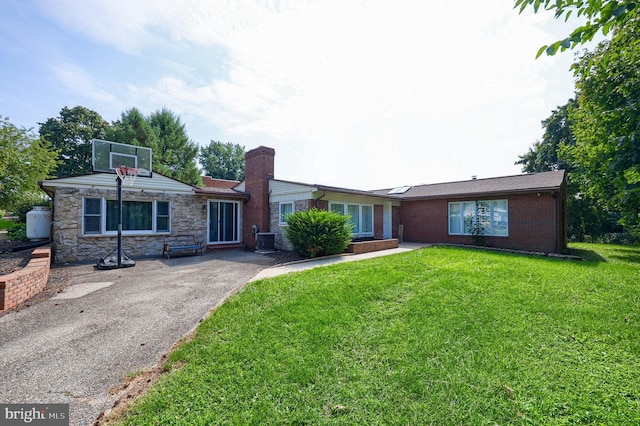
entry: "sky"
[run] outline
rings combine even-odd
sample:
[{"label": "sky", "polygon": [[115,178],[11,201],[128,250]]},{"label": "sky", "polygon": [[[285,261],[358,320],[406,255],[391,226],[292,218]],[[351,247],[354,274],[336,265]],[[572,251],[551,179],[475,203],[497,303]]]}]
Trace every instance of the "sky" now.
[{"label": "sky", "polygon": [[191,140],[203,147],[213,141],[237,143],[247,150],[263,145],[276,149],[274,178],[365,190],[520,174],[521,167],[514,164],[544,132],[540,122],[574,95],[574,79],[570,69],[576,51],[535,59],[539,47],[565,37],[572,27],[548,13],[516,12],[513,0],[393,0],[240,0],[2,0],[0,19],[0,114],[19,126],[38,130],[39,123],[58,116],[63,107],[80,105],[96,111],[107,121],[116,121],[124,111],[136,107],[146,115],[166,107],[181,118]]}]

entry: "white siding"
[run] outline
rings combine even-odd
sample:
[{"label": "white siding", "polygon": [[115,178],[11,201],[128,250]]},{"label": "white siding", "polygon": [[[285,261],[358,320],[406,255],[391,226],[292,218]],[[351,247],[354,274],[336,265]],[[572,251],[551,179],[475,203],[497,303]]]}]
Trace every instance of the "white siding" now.
[{"label": "white siding", "polygon": [[[133,186],[122,185],[123,191],[145,191],[161,193],[190,194],[194,194],[194,188],[188,185],[173,179],[154,173],[151,178],[141,177],[136,178]],[[59,187],[103,189],[112,190],[117,187],[115,174],[103,173],[49,180],[42,181],[45,188],[55,188]]]},{"label": "white siding", "polygon": [[270,202],[282,202],[314,199],[314,193],[315,187],[313,186],[280,181],[274,180],[269,181],[270,197]]}]

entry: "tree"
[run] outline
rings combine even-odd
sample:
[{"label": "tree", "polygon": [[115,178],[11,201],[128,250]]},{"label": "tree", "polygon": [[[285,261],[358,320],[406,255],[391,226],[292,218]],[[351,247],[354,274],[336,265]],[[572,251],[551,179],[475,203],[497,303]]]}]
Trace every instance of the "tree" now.
[{"label": "tree", "polygon": [[637,2],[633,0],[515,0],[515,8],[519,8],[520,14],[529,7],[533,8],[536,13],[541,9],[555,12],[555,18],[564,18],[566,22],[571,16],[586,18],[587,22],[575,28],[565,39],[559,40],[549,45],[542,46],[535,57],[539,57],[544,51],[549,55],[553,55],[557,52],[572,48],[591,40],[601,29],[605,36],[612,30],[624,24],[629,18],[637,15]]},{"label": "tree", "polygon": [[640,20],[637,16],[628,20],[614,32],[612,40],[600,43],[594,51],[583,54],[573,68],[577,78],[576,86],[578,92],[577,107],[569,111],[576,143],[573,147],[568,147],[566,154],[581,179],[580,185],[583,192],[597,201],[598,205],[610,212],[619,214],[619,223],[632,234],[640,234]]},{"label": "tree", "polygon": [[196,159],[198,152],[198,147],[194,142],[190,141],[186,133],[185,126],[180,122],[180,118],[175,116],[172,112],[164,108],[153,113],[147,119],[151,127],[157,136],[157,146],[150,146],[153,150],[153,168],[162,174],[189,184],[196,185],[201,184],[200,171],[197,166]]},{"label": "tree", "polygon": [[36,136],[30,131],[23,128],[18,128],[7,119],[0,116],[0,207],[12,210],[21,199],[39,192],[38,182],[48,177],[51,172],[56,168],[58,153],[52,149],[46,142]]},{"label": "tree", "polygon": [[552,112],[551,116],[541,122],[545,132],[541,141],[536,141],[526,154],[519,156],[519,160],[515,163],[523,166],[523,172],[532,173],[556,170],[565,170],[567,174],[567,231],[569,236],[578,240],[582,240],[586,234],[601,238],[606,233],[616,230],[617,216],[602,208],[594,198],[582,190],[581,186],[582,178],[579,173],[569,162],[567,151],[576,144],[569,112],[578,105],[574,99],[570,99],[565,105],[559,107]]},{"label": "tree", "polygon": [[158,135],[156,130],[151,125],[148,119],[136,108],[132,108],[121,114],[121,119],[113,123],[108,133],[108,140],[121,143],[152,148],[157,148],[158,144]]},{"label": "tree", "polygon": [[240,181],[244,180],[245,172],[245,166],[244,159],[245,151],[244,147],[237,144],[217,142],[212,140],[209,145],[200,149],[199,160],[204,169],[205,174],[214,178]]},{"label": "tree", "polygon": [[519,160],[515,164],[523,165],[523,172],[527,173],[531,173],[554,170],[570,170],[569,165],[565,158],[559,157],[558,152],[562,146],[571,146],[575,145],[575,141],[571,127],[571,122],[569,116],[569,109],[575,106],[576,103],[574,99],[570,99],[565,105],[559,107],[552,112],[551,116],[541,122],[544,129],[542,141],[536,141],[526,154],[519,156]]},{"label": "tree", "polygon": [[50,118],[44,123],[40,123],[39,133],[41,138],[48,142],[59,153],[61,161],[54,174],[57,178],[71,175],[78,175],[91,173],[91,161],[92,153],[91,140],[95,138],[100,139],[105,139],[109,124],[96,112],[81,106],[77,106],[73,108],[63,107],[58,118]]}]

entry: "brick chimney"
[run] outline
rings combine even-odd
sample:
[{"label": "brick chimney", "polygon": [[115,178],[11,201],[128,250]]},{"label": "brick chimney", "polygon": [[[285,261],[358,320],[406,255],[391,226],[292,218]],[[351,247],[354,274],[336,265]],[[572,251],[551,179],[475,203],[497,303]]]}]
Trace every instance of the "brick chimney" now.
[{"label": "brick chimney", "polygon": [[250,198],[245,204],[244,227],[244,241],[247,246],[252,247],[256,246],[256,240],[252,230],[253,225],[257,225],[260,232],[270,232],[269,185],[269,180],[273,178],[274,174],[274,165],[275,149],[261,146],[245,153],[245,191],[250,194]]}]

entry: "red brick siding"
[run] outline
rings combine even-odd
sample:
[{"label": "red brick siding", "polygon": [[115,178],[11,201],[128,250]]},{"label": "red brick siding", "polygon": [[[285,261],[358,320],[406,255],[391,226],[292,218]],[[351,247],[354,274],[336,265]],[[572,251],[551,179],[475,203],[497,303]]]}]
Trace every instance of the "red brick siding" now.
[{"label": "red brick siding", "polygon": [[398,238],[398,227],[401,223],[400,212],[400,206],[392,206],[392,237],[394,238]]},{"label": "red brick siding", "polygon": [[374,205],[374,237],[379,239],[383,238],[383,205]]},{"label": "red brick siding", "polygon": [[[486,245],[495,247],[545,252],[559,252],[565,248],[558,243],[562,238],[563,218],[560,212],[562,208],[559,193],[538,193],[503,196],[487,197],[482,199],[508,199],[509,231],[509,237],[485,237]],[[403,201],[400,213],[400,224],[404,224],[404,241],[431,243],[442,243],[471,244],[470,236],[448,234],[448,201],[466,201],[475,199],[442,200]]]},{"label": "red brick siding", "polygon": [[40,248],[33,250],[32,257],[26,267],[12,273],[6,275],[0,276],[0,311],[10,310],[27,300],[44,289],[48,280],[50,269],[51,248]]},{"label": "red brick siding", "polygon": [[252,230],[252,225],[257,225],[261,232],[270,232],[269,191],[269,180],[274,176],[274,162],[275,150],[262,146],[245,153],[245,189],[250,195],[250,199],[245,203],[243,227],[244,239],[245,244],[252,247],[255,246],[255,239]]},{"label": "red brick siding", "polygon": [[315,202],[315,207],[319,210],[321,210],[328,211],[329,207],[329,202],[326,200],[309,200]]}]

